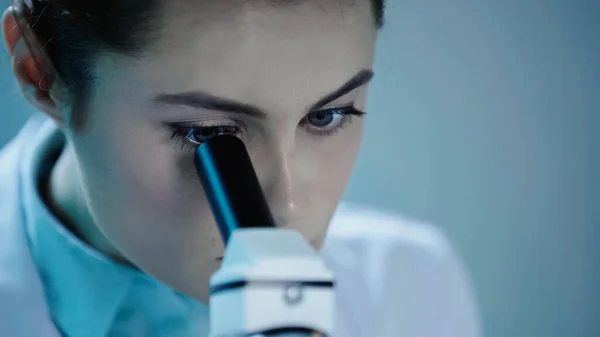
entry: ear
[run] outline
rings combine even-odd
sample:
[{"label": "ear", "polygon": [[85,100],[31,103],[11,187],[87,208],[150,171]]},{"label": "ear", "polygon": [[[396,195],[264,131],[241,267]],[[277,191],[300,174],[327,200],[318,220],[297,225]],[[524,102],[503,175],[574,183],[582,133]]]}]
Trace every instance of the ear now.
[{"label": "ear", "polygon": [[11,59],[12,70],[22,92],[28,101],[41,111],[46,113],[60,125],[64,125],[65,118],[66,93],[66,89],[58,79],[57,75],[49,64],[50,63],[36,41],[25,40],[25,36],[36,36],[30,31],[24,32],[23,29],[30,29],[29,25],[24,24],[18,25],[15,7],[11,6],[4,13],[2,17],[2,30],[4,35],[5,45]]}]

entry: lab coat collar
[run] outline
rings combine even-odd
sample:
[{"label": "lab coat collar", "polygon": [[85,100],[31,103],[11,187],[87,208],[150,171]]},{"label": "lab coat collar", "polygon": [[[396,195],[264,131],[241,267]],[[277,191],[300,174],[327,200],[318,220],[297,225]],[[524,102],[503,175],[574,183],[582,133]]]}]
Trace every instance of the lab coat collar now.
[{"label": "lab coat collar", "polygon": [[20,162],[21,200],[23,207],[23,221],[30,241],[29,245],[33,259],[43,280],[45,293],[51,316],[59,328],[68,336],[104,337],[112,324],[122,301],[130,289],[135,278],[147,279],[142,273],[115,263],[87,245],[65,228],[43,202],[38,191],[38,179],[49,172],[53,163],[53,157],[58,155],[64,143],[64,137],[49,119],[37,130],[33,145],[29,144],[23,148],[23,154]]},{"label": "lab coat collar", "polygon": [[33,263],[23,226],[23,210],[20,205],[20,195],[19,164],[26,135],[36,131],[43,122],[38,119],[27,124],[13,142],[3,149],[0,155],[0,275],[0,331],[0,335],[7,336],[59,337],[60,335],[50,318],[40,277]]}]

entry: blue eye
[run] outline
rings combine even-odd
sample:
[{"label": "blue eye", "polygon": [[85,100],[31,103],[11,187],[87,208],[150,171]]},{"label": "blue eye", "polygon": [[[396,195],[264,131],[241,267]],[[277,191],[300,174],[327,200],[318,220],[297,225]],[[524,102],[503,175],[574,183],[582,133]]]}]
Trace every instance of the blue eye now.
[{"label": "blue eye", "polygon": [[353,116],[362,116],[366,113],[357,110],[353,106],[348,107],[314,111],[306,115],[303,123],[309,131],[321,136],[329,135],[334,132],[342,128],[347,123],[348,123]]},{"label": "blue eye", "polygon": [[312,126],[319,127],[325,127],[327,126],[334,121],[335,117],[334,112],[330,110],[326,111],[319,111],[313,112],[307,115],[307,120]]}]

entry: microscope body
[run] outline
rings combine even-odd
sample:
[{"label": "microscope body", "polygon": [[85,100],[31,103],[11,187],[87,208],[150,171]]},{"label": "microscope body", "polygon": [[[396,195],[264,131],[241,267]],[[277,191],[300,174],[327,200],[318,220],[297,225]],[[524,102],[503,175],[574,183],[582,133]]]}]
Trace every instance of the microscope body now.
[{"label": "microscope body", "polygon": [[249,156],[243,142],[234,136],[217,136],[198,146],[194,163],[226,248],[221,267],[210,279],[210,311],[211,337],[263,337],[270,336],[289,337],[312,336],[331,336],[334,319],[334,279],[331,271],[327,269],[319,255],[298,232],[279,228],[275,224]]},{"label": "microscope body", "polygon": [[266,336],[331,336],[334,318],[334,281],[332,273],[327,269],[318,255],[299,233],[289,230],[263,228],[240,229],[232,233],[221,268],[211,278],[210,316],[211,324],[211,337]]}]

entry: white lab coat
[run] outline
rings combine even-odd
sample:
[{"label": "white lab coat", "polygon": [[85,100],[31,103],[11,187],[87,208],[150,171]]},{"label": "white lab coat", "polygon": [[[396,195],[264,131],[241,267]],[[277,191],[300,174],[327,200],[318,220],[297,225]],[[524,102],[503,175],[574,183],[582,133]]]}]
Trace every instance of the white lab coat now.
[{"label": "white lab coat", "polygon": [[[462,265],[444,235],[432,226],[396,215],[354,205],[342,204],[333,219],[323,250],[324,259],[336,274],[338,312],[336,337],[477,337],[481,335],[479,320],[472,291]],[[0,152],[0,337],[61,337],[50,317],[45,299],[43,284],[32,259],[25,233],[21,200],[19,163],[23,146],[40,122],[33,121],[29,123],[15,140]]]}]

